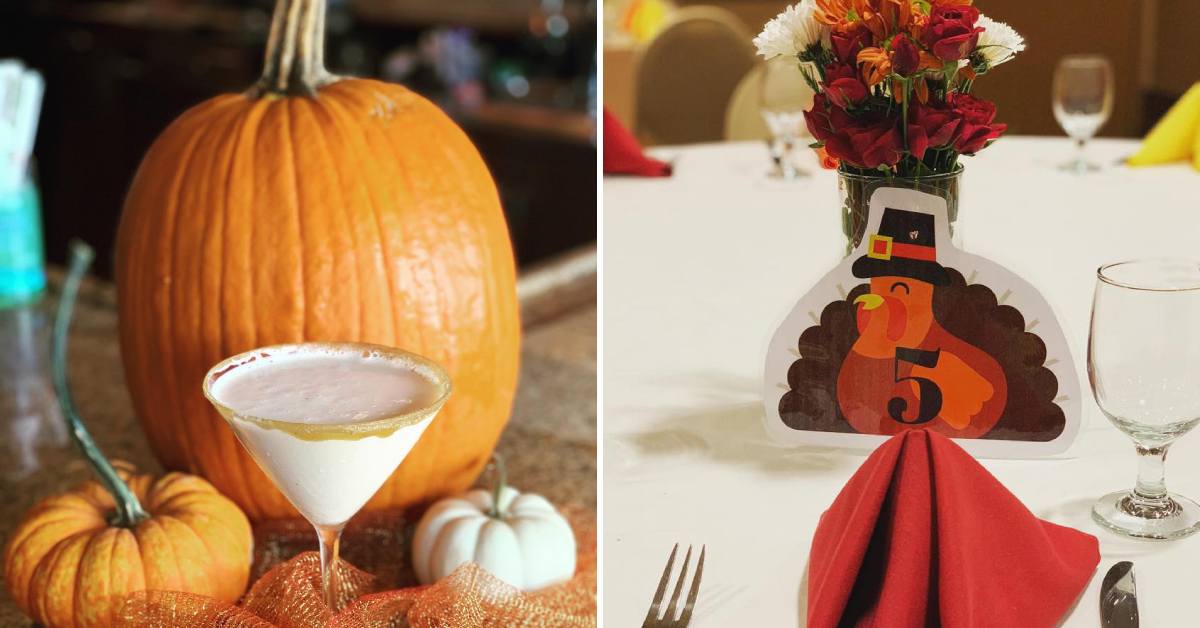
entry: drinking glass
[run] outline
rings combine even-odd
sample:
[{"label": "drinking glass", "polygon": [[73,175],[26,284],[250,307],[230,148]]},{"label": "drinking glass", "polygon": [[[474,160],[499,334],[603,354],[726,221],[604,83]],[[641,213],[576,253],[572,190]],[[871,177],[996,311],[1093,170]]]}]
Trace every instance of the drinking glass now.
[{"label": "drinking glass", "polygon": [[793,160],[795,143],[807,132],[803,113],[812,104],[813,92],[805,81],[795,59],[780,57],[763,63],[759,95],[760,112],[771,134],[768,144],[774,164],[770,177],[786,179],[794,179],[808,174],[796,167]]},{"label": "drinking glass", "polygon": [[[203,393],[229,424],[240,442],[281,492],[313,526],[318,536],[322,589],[326,604],[336,612],[343,601],[336,568],[342,530],[347,522],[381,486],[405,458],[445,402],[450,391],[450,378],[438,364],[421,356],[390,347],[361,343],[302,343],[264,347],[234,356],[214,365],[204,379]],[[345,420],[338,408],[329,408],[332,393],[327,389],[304,394],[305,400],[314,400],[309,419],[296,422],[295,418],[255,416],[226,403],[218,389],[218,380],[235,374],[239,369],[256,368],[256,363],[280,356],[335,355],[342,363],[329,365],[328,377],[334,380],[356,377],[382,385],[377,377],[366,377],[351,370],[359,357],[374,356],[405,366],[426,381],[431,394],[396,414],[363,421]],[[295,383],[286,373],[268,372],[262,394],[291,388]],[[388,388],[384,393],[394,395],[404,394]],[[234,405],[244,406],[245,399]]]},{"label": "drinking glass", "polygon": [[1088,345],[1088,373],[1094,396],[1101,410],[1115,426],[1133,440],[1138,458],[1138,477],[1134,489],[1107,494],[1093,506],[1093,519],[1109,530],[1127,536],[1156,539],[1173,539],[1191,535],[1200,527],[1200,507],[1190,499],[1166,491],[1164,465],[1169,445],[1200,423],[1200,262],[1177,260],[1138,260],[1109,264],[1098,269]]},{"label": "drinking glass", "polygon": [[1075,141],[1077,148],[1075,159],[1061,166],[1065,170],[1080,173],[1098,170],[1099,166],[1086,160],[1085,155],[1086,143],[1111,116],[1114,85],[1112,65],[1105,57],[1093,55],[1068,55],[1059,61],[1053,79],[1053,107],[1055,118],[1067,134]]}]

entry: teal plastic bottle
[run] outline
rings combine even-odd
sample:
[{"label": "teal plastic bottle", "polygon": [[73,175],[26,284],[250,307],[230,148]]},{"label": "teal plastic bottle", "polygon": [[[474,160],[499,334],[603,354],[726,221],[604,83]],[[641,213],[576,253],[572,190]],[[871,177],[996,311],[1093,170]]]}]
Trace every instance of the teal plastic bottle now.
[{"label": "teal plastic bottle", "polygon": [[41,221],[40,197],[32,177],[26,176],[18,186],[0,189],[0,308],[8,308],[36,301],[44,291],[46,282]]}]

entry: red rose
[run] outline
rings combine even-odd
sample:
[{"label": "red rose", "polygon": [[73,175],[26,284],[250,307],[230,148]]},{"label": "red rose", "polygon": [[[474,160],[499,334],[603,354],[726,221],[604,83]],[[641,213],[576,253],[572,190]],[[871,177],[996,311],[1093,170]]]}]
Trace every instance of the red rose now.
[{"label": "red rose", "polygon": [[926,25],[923,30],[921,40],[935,56],[944,61],[953,61],[965,58],[975,49],[979,35],[984,29],[975,25],[980,13],[974,6],[938,4],[932,8]]},{"label": "red rose", "polygon": [[807,128],[812,136],[821,143],[833,135],[832,126],[829,117],[829,106],[828,97],[823,93],[814,94],[812,109],[803,112]]},{"label": "red rose", "polygon": [[918,70],[920,61],[918,49],[908,37],[902,34],[898,34],[891,41],[892,59],[892,67],[894,72],[903,76],[909,76]]},{"label": "red rose", "polygon": [[952,109],[968,123],[978,125],[990,125],[994,119],[996,111],[994,103],[968,94],[953,92],[947,95],[947,104]]},{"label": "red rose", "polygon": [[959,114],[952,110],[936,106],[932,103],[924,105],[914,101],[909,107],[909,125],[908,129],[909,149],[918,159],[923,158],[925,150],[930,147],[935,148],[944,147],[952,143],[961,124],[961,120]]},{"label": "red rose", "polygon": [[856,65],[858,52],[868,45],[871,35],[870,30],[861,25],[844,32],[833,32],[830,36],[830,43],[835,56],[839,62]]},{"label": "red rose", "polygon": [[987,144],[1000,136],[1007,128],[1006,124],[993,122],[995,115],[995,105],[991,102],[967,94],[953,93],[947,96],[947,103],[950,108],[961,120],[954,143],[955,150],[963,154],[973,154],[984,148]]},{"label": "red rose", "polygon": [[869,90],[861,80],[855,66],[848,64],[829,65],[825,70],[824,90],[838,107],[846,108],[860,103],[869,96]]},{"label": "red rose", "polygon": [[893,166],[898,162],[904,150],[902,137],[893,120],[884,119],[877,122],[848,129],[849,147],[848,156],[842,156],[841,152],[846,152],[845,147],[840,151],[829,150],[835,157],[860,164],[863,168],[873,169],[882,165]]},{"label": "red rose", "polygon": [[813,137],[824,143],[825,152],[830,156],[861,168],[874,169],[881,165],[894,166],[899,160],[903,151],[903,140],[897,128],[895,119],[878,115],[852,116],[842,108],[832,105],[824,93],[815,96],[812,110],[805,112],[806,122]]},{"label": "red rose", "polygon": [[923,159],[925,153],[929,146],[929,140],[923,128],[915,124],[909,124],[907,127],[907,148],[908,152],[918,159]]},{"label": "red rose", "polygon": [[992,141],[998,138],[1007,128],[1006,124],[1000,123],[986,126],[964,125],[955,144],[955,148],[960,154],[972,155],[983,149]]}]

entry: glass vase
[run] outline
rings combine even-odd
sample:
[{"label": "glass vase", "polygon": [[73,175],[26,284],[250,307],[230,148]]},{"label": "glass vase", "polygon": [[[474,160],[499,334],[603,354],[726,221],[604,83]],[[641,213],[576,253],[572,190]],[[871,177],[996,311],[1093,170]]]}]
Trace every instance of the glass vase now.
[{"label": "glass vase", "polygon": [[960,182],[964,167],[958,164],[952,172],[915,178],[866,175],[839,172],[839,191],[843,234],[846,239],[845,255],[850,255],[863,239],[866,230],[870,199],[873,192],[880,187],[896,187],[913,189],[939,196],[946,200],[948,224],[952,242],[956,248],[962,249],[962,234],[958,209]]}]

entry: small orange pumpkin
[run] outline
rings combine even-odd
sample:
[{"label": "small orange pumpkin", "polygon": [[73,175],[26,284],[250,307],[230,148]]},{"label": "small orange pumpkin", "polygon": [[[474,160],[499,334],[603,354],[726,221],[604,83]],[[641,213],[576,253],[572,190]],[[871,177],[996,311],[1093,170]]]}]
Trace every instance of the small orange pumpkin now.
[{"label": "small orange pumpkin", "polygon": [[263,79],[249,93],[221,95],[195,106],[170,125],[149,149],[128,192],[117,238],[115,276],[118,288],[122,358],[135,410],[154,452],[165,468],[200,474],[241,507],[252,520],[296,516],[296,512],[244,450],[226,424],[201,395],[200,384],[208,368],[228,356],[263,345],[307,341],[361,341],[395,346],[427,356],[445,367],[456,387],[452,398],[368,507],[400,507],[461,491],[475,481],[508,420],[516,385],[520,339],[512,247],[496,187],[479,153],[460,128],[431,102],[397,84],[328,75],[321,63],[324,0],[277,0]]},{"label": "small orange pumpkin", "polygon": [[130,527],[110,524],[109,517],[118,506],[112,495],[97,482],[89,481],[67,493],[48,497],[32,508],[14,532],[5,552],[5,581],[16,605],[36,622],[49,627],[87,627],[112,625],[127,594],[142,590],[177,590],[202,594],[231,603],[238,599],[248,583],[253,538],[249,522],[233,503],[199,477],[172,472],[156,480],[148,475],[133,475],[130,468],[119,468],[117,472],[144,506],[148,516]]},{"label": "small orange pumpkin", "polygon": [[71,436],[103,483],[87,482],[67,493],[48,497],[33,507],[14,531],[4,552],[5,584],[18,607],[35,621],[50,628],[111,626],[127,595],[144,589],[186,591],[235,602],[246,588],[252,557],[253,537],[249,522],[236,505],[199,477],[173,472],[156,480],[148,475],[134,475],[130,466],[110,463],[100,452],[74,407],[66,377],[66,331],[78,286],[92,255],[86,245],[72,244],[72,266],[60,301],[53,342],[53,371],[55,387]]}]

